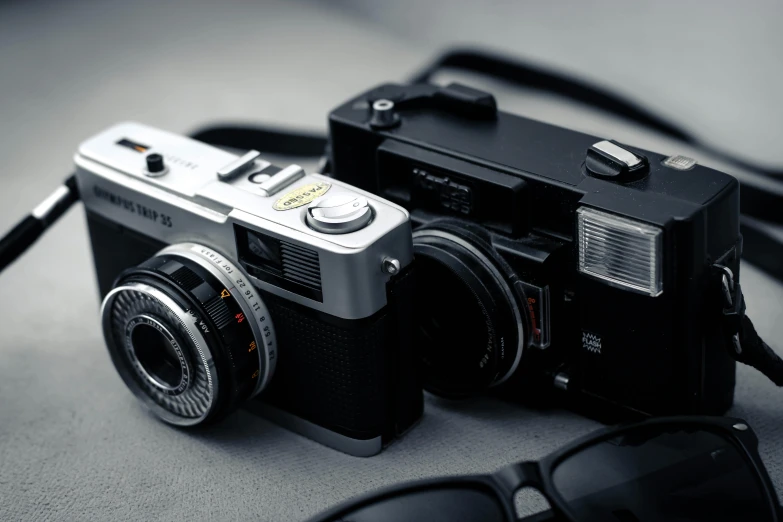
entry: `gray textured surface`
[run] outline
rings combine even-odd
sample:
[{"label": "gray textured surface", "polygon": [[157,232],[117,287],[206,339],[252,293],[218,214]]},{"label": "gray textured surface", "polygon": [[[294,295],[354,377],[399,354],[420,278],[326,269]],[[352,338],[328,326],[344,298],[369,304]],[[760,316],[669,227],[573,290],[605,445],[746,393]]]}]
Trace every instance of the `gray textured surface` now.
[{"label": "gray textured surface", "polygon": [[[79,141],[117,120],[133,119],[180,132],[217,118],[268,122],[322,130],[327,111],[348,96],[377,82],[402,78],[445,41],[479,39],[607,81],[678,118],[706,137],[739,153],[782,164],[781,139],[781,33],[769,30],[770,20],[780,19],[780,4],[718,5],[707,14],[700,3],[677,2],[678,10],[667,12],[662,1],[645,8],[604,1],[590,8],[572,2],[557,8],[525,4],[513,17],[505,7],[477,10],[462,17],[427,6],[420,16],[390,12],[388,1],[374,9],[342,1],[343,11],[328,11],[314,3],[158,2],[0,2],[0,229],[4,230],[39,201],[70,171],[71,155]],[[483,398],[455,405],[428,398],[426,416],[414,431],[376,458],[358,459],[343,455],[241,412],[206,432],[191,435],[168,428],[144,413],[117,377],[103,346],[97,319],[97,296],[82,209],[75,209],[19,262],[0,276],[0,520],[299,520],[352,495],[401,480],[432,475],[491,471],[514,460],[537,458],[595,427],[594,423],[565,412],[535,412]],[[749,419],[761,438],[761,452],[779,490],[783,491],[783,407],[780,391],[749,369],[740,368],[734,414]],[[501,106],[530,116],[664,151],[684,151],[681,147],[545,96],[512,96],[499,88]],[[746,265],[741,278],[760,333],[777,346],[783,336],[783,287]],[[635,75],[617,64],[630,56],[650,62]],[[636,17],[635,32],[616,22],[619,15]],[[386,29],[366,21],[384,15]],[[662,76],[668,66],[675,70],[674,79]]]}]

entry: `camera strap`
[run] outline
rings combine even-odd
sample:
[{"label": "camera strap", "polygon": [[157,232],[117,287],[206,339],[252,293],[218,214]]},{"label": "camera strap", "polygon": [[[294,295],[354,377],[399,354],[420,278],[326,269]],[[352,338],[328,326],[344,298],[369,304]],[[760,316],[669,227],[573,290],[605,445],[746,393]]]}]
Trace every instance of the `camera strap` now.
[{"label": "camera strap", "polygon": [[0,239],[0,273],[22,254],[79,199],[79,195],[75,177],[73,174],[48,197],[43,201],[27,216],[20,221],[13,229]]},{"label": "camera strap", "polygon": [[195,131],[189,135],[192,138],[216,146],[247,150],[256,150],[263,153],[308,158],[319,158],[323,156],[327,147],[328,141],[326,137],[320,134],[243,125],[229,124],[214,124]]},{"label": "camera strap", "polygon": [[746,306],[740,283],[734,281],[733,273],[729,268],[721,265],[713,265],[713,269],[716,275],[716,280],[720,286],[720,293],[722,301],[720,322],[723,333],[729,341],[732,357],[739,362],[751,366],[766,376],[778,386],[783,386],[783,360],[759,336],[752,322],[746,313]]}]

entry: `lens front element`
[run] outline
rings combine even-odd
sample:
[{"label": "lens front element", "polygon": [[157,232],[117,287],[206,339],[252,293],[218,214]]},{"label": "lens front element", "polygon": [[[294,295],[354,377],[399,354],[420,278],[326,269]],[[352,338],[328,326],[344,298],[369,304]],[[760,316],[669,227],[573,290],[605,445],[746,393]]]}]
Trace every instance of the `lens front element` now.
[{"label": "lens front element", "polygon": [[180,426],[190,426],[216,420],[233,410],[242,402],[260,393],[271,379],[276,361],[276,339],[271,318],[258,292],[236,265],[223,256],[205,246],[187,243],[170,246],[142,264],[122,274],[113,290],[106,296],[102,308],[104,335],[115,366],[128,387],[162,420]]},{"label": "lens front element", "polygon": [[177,393],[181,393],[186,388],[189,381],[190,370],[181,344],[167,328],[157,319],[147,315],[140,315],[129,321],[126,327],[126,340],[140,370],[146,374],[150,380],[165,390]]}]

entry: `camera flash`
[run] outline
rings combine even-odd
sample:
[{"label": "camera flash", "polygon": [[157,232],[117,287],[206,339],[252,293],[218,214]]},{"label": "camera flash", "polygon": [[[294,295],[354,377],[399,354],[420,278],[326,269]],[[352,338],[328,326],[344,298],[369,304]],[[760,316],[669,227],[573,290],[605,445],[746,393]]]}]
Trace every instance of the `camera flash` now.
[{"label": "camera flash", "polygon": [[579,250],[578,271],[626,287],[637,292],[658,296],[663,292],[663,286],[661,269],[662,259],[662,229],[643,223],[581,206],[577,211],[578,245]]}]

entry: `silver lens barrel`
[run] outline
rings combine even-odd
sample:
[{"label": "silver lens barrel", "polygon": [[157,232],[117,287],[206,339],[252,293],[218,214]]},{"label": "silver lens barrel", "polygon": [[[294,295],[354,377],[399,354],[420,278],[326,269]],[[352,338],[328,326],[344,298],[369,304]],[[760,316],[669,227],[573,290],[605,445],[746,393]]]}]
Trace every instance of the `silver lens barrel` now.
[{"label": "silver lens barrel", "polygon": [[271,317],[258,292],[235,264],[209,248],[186,242],[168,247],[137,267],[126,272],[104,300],[101,311],[104,334],[113,361],[124,381],[137,397],[164,421],[181,426],[191,426],[223,416],[244,401],[260,393],[271,379],[276,364],[276,339]]},{"label": "silver lens barrel", "polygon": [[[132,392],[159,417],[169,423],[181,426],[189,426],[201,423],[214,412],[219,381],[210,345],[204,337],[185,307],[159,288],[140,282],[130,282],[113,289],[104,299],[101,311],[104,334],[117,370]],[[137,328],[136,323],[143,316],[165,325],[167,332],[175,332],[181,341],[180,349],[188,360],[187,364],[189,369],[187,379],[183,379],[184,388],[177,387],[172,390],[162,387],[138,358],[137,351],[140,347],[133,344],[132,331]]]}]

